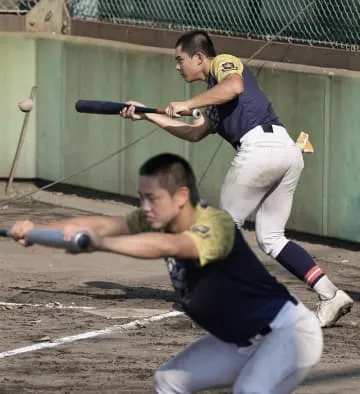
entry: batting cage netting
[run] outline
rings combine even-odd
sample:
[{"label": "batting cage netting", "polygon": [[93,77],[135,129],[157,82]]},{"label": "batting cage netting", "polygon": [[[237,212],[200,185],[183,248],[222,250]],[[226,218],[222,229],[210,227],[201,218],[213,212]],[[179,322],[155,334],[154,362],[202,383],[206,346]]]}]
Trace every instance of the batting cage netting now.
[{"label": "batting cage netting", "polygon": [[[124,23],[183,30],[196,29],[205,29],[210,32],[227,35],[259,39],[291,42],[312,45],[319,45],[354,50],[360,45],[360,0],[227,0],[81,0],[70,0],[68,4],[71,16],[75,18],[102,20],[115,23]],[[278,34],[281,29],[289,23],[293,18],[294,20],[285,30]]]},{"label": "batting cage netting", "polygon": [[[274,41],[298,43],[308,45],[333,47],[353,51],[359,51],[360,43],[360,0],[195,0],[67,0],[66,2],[71,17],[87,20],[97,20],[115,23],[122,23],[180,30],[205,29],[210,32],[224,35]],[[39,0],[0,0],[0,12],[25,13],[33,7]]]}]

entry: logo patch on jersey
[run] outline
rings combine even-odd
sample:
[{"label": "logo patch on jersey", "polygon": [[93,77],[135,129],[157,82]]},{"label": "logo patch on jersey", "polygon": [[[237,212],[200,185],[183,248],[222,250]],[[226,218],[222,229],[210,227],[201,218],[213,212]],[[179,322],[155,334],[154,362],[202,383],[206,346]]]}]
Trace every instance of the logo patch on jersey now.
[{"label": "logo patch on jersey", "polygon": [[221,68],[222,72],[224,72],[234,70],[238,70],[238,66],[235,63],[231,62],[225,62],[221,64]]},{"label": "logo patch on jersey", "polygon": [[204,238],[208,237],[209,235],[210,228],[204,225],[196,225],[192,227],[191,230],[192,231]]}]

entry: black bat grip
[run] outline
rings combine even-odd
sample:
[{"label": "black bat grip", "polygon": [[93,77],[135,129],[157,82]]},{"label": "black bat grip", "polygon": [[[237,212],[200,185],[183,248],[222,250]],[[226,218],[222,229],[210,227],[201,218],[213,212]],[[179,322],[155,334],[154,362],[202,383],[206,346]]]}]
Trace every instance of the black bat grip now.
[{"label": "black bat grip", "polygon": [[82,113],[105,114],[119,114],[120,112],[126,105],[122,103],[108,101],[90,100],[78,100],[75,105],[76,111]]},{"label": "black bat grip", "polygon": [[[77,112],[83,113],[98,114],[119,115],[122,109],[129,106],[128,104],[116,102],[109,101],[93,100],[77,100],[75,107]],[[135,113],[156,113],[158,109],[146,107],[139,107],[135,106]]]}]

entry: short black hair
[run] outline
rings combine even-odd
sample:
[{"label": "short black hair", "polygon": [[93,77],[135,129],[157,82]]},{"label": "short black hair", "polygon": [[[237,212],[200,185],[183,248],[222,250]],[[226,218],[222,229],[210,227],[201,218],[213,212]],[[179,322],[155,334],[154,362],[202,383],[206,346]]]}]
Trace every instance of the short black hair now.
[{"label": "short black hair", "polygon": [[168,191],[171,196],[180,188],[184,186],[188,188],[190,193],[190,201],[192,206],[196,206],[200,200],[195,175],[189,163],[181,157],[177,155],[169,153],[162,153],[149,159],[139,168],[139,176],[157,176],[159,181],[159,185]]},{"label": "short black hair", "polygon": [[196,53],[200,52],[204,53],[208,57],[216,57],[216,51],[213,43],[207,32],[199,30],[196,31],[191,31],[184,34],[178,39],[175,45],[175,48],[181,46],[181,50],[187,53],[191,57],[195,55]]}]

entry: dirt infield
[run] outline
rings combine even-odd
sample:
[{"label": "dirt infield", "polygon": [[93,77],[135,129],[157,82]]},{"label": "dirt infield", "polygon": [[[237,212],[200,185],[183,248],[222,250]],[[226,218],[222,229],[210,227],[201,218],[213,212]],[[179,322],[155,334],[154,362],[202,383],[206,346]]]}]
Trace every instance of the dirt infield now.
[{"label": "dirt infield", "polygon": [[[163,261],[137,260],[104,253],[69,255],[62,251],[39,246],[24,249],[8,239],[0,239],[0,300],[1,326],[0,347],[0,393],[152,393],[152,378],[154,370],[188,343],[202,335],[203,331],[183,316],[165,318],[161,321],[126,325],[137,319],[141,321],[152,315],[165,313],[173,310],[174,297]],[[324,330],[325,348],[322,361],[302,387],[297,390],[296,394],[321,393],[360,393],[360,307],[360,254],[355,250],[301,242],[333,280],[356,300],[353,311],[333,328]],[[42,200],[62,205],[53,206],[39,202],[16,203],[0,206],[2,228],[9,226],[16,220],[28,218],[41,222],[77,215],[85,215],[91,212],[112,213],[132,209],[121,204],[43,193]],[[311,308],[316,304],[315,295],[278,265],[259,252],[252,231],[245,231],[248,241],[262,257],[269,269]],[[5,353],[28,346],[25,353],[17,354]],[[94,338],[80,339],[79,334],[85,334]],[[108,332],[93,333],[107,328]]]}]

